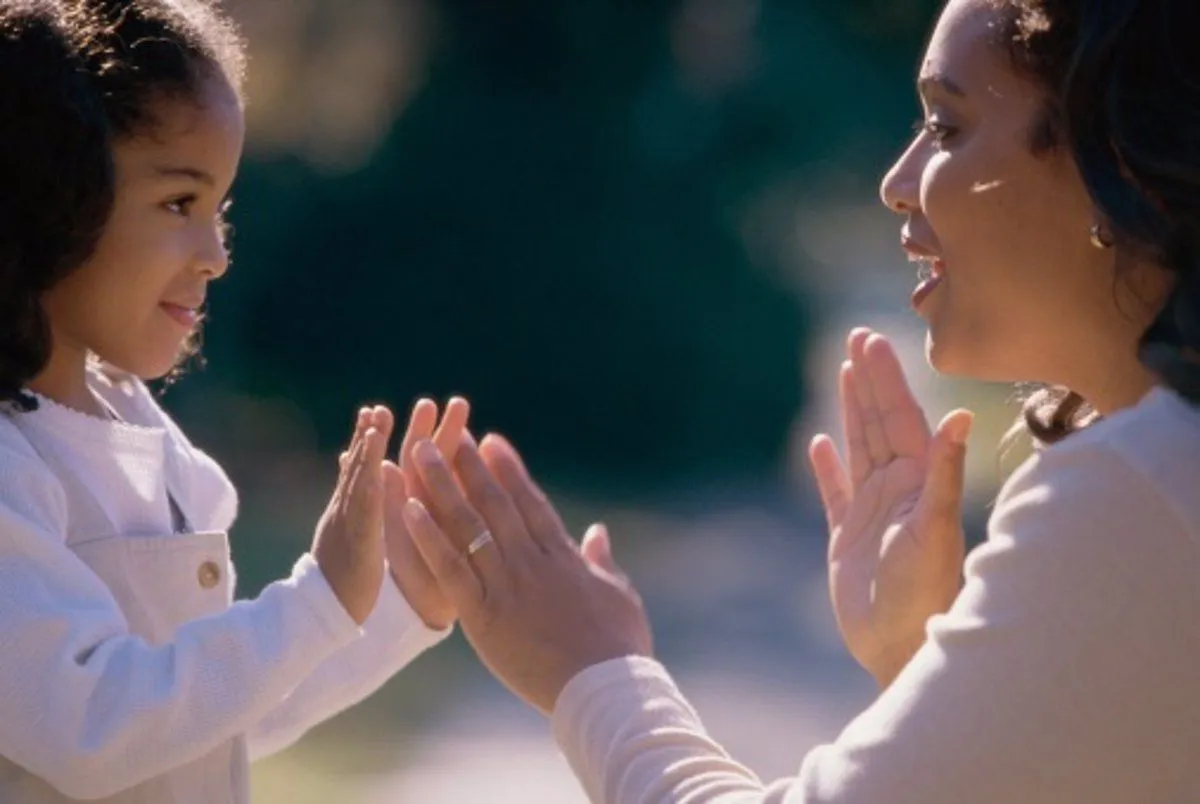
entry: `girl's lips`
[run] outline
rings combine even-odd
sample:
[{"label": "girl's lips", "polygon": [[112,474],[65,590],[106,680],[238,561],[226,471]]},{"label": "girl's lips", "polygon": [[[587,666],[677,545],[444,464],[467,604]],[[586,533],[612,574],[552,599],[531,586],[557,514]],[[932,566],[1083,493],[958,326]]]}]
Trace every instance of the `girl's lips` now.
[{"label": "girl's lips", "polygon": [[169,302],[163,302],[159,305],[165,313],[182,326],[186,328],[191,329],[195,327],[199,320],[199,313],[197,309],[187,307]]}]

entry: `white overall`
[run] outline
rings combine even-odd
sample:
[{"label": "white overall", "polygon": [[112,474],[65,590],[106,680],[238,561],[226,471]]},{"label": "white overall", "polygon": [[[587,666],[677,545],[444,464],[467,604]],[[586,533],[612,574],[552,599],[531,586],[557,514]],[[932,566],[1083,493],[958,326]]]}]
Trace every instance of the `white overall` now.
[{"label": "white overall", "polygon": [[[69,524],[65,544],[105,582],[126,618],[131,633],[156,646],[169,641],[180,624],[226,610],[232,603],[232,570],[227,535],[223,532],[191,532],[187,525],[188,517],[177,507],[178,493],[171,493],[172,505],[183,528],[176,533],[79,532]],[[116,804],[247,804],[249,800],[248,754],[243,737],[230,740],[201,757],[111,797],[93,800]],[[36,428],[21,425],[22,415],[11,417],[62,484],[72,505],[82,507],[68,512],[69,523],[109,521],[95,497],[55,455],[55,450],[44,448]],[[24,804],[57,804],[74,801],[12,762],[0,757],[0,801]],[[167,448],[167,462],[178,460],[173,449]]]}]

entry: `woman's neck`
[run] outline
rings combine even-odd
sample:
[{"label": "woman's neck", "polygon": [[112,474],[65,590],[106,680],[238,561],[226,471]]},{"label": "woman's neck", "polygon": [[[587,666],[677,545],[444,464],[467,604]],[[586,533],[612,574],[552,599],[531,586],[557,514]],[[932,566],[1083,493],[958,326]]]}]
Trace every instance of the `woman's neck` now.
[{"label": "woman's neck", "polygon": [[1081,380],[1068,386],[1072,390],[1081,395],[1100,416],[1105,417],[1124,409],[1138,404],[1148,392],[1158,384],[1158,378],[1141,364],[1137,363],[1122,370],[1111,370],[1095,377],[1091,381]]}]

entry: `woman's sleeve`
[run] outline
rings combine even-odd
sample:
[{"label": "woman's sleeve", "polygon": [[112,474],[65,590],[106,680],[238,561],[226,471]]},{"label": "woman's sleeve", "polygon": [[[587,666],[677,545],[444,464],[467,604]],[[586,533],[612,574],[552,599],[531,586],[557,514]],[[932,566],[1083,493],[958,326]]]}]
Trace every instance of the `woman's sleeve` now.
[{"label": "woman's sleeve", "polygon": [[997,505],[986,542],[968,558],[964,588],[949,613],[930,619],[926,642],[893,684],[834,741],[800,758],[798,775],[765,786],[706,733],[699,718],[662,667],[651,659],[629,658],[593,666],[572,680],[558,701],[553,722],[560,746],[593,801],[614,803],[825,804],[1044,804],[1191,800],[1196,793],[1194,749],[1200,740],[1200,697],[1195,694],[1196,665],[1200,657],[1200,588],[1196,545],[1150,482],[1114,451],[1095,443],[1051,449],[1014,475]]}]

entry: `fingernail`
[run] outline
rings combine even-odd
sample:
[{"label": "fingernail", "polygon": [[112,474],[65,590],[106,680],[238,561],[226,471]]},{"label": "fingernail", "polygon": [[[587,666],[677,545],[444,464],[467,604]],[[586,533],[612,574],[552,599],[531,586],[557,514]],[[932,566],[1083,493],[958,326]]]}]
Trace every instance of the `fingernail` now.
[{"label": "fingernail", "polygon": [[951,441],[955,444],[960,446],[965,445],[968,440],[973,421],[973,415],[964,415],[959,417],[952,423],[949,434]]}]

